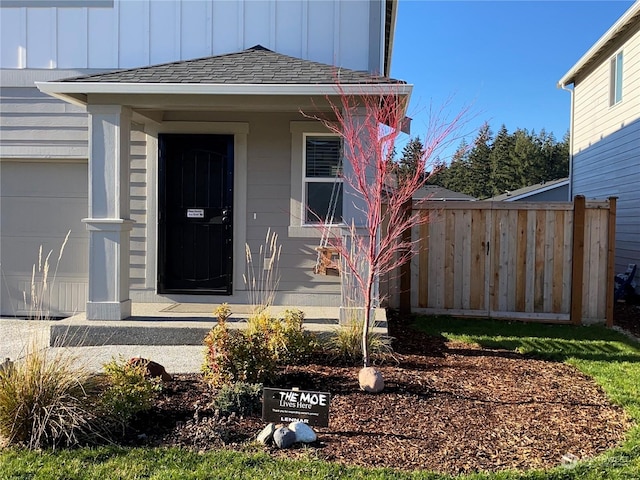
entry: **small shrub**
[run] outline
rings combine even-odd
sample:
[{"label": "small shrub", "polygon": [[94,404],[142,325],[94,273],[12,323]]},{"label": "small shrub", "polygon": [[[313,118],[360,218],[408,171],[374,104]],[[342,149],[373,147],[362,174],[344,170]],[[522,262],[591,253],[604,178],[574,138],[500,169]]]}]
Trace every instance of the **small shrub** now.
[{"label": "small shrub", "polygon": [[222,386],[216,396],[213,402],[213,407],[219,411],[219,414],[225,416],[233,413],[243,416],[251,415],[261,411],[262,384],[257,383],[237,382],[232,384]]},{"label": "small shrub", "polygon": [[303,330],[304,313],[299,310],[286,310],[283,314],[283,318],[274,318],[264,311],[252,315],[248,321],[247,335],[259,334],[266,339],[267,347],[271,352],[275,360],[279,365],[290,364],[298,364],[311,355],[317,347],[316,336]]},{"label": "small shrub", "polygon": [[[349,320],[346,324],[339,327],[334,331],[328,343],[329,349],[333,356],[347,363],[354,364],[362,361],[363,356],[362,349],[362,337],[364,320],[355,318]],[[392,354],[393,350],[391,345],[392,341],[391,337],[371,331],[367,338],[370,355],[375,358],[380,359],[388,355]]]},{"label": "small shrub", "polygon": [[20,444],[32,449],[76,445],[95,433],[96,417],[93,412],[92,397],[97,383],[94,376],[84,369],[74,366],[75,359],[68,355],[60,354],[48,357],[46,353],[35,345],[27,347],[26,356],[0,372],[0,436],[5,437],[9,444]]},{"label": "small shrub", "polygon": [[220,305],[215,309],[214,313],[218,319],[219,322],[226,322],[226,321],[231,315],[231,310],[228,304],[229,303],[224,303]]},{"label": "small shrub", "polygon": [[142,363],[129,363],[121,359],[113,360],[103,366],[107,384],[101,399],[103,409],[108,418],[124,427],[139,413],[151,409],[156,393],[160,391],[162,387],[160,378],[147,378],[146,373],[146,366]]},{"label": "small shrub", "polygon": [[203,372],[206,378],[215,386],[227,385],[236,382],[262,383],[275,375],[277,366],[275,359],[267,345],[268,341],[260,330],[249,334],[241,330],[229,329],[225,322],[219,322],[206,336],[204,340],[206,348],[206,358],[203,367]]}]

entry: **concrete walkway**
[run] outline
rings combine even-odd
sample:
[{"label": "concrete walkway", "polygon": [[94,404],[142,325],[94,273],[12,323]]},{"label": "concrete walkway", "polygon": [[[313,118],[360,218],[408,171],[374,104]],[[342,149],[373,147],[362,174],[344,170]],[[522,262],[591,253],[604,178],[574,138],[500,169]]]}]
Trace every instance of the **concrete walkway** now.
[{"label": "concrete walkway", "polygon": [[14,360],[23,358],[27,352],[37,348],[47,349],[48,354],[52,356],[62,355],[73,360],[77,365],[82,366],[94,372],[100,372],[104,364],[115,358],[123,357],[127,359],[134,357],[141,357],[153,360],[164,365],[168,373],[195,373],[200,371],[204,358],[204,345],[177,345],[167,346],[133,345],[113,345],[70,347],[50,347],[49,343],[51,322],[8,319],[0,319],[0,362],[7,358]]},{"label": "concrete walkway", "polygon": [[[38,348],[46,349],[50,355],[69,355],[76,363],[96,372],[101,371],[103,365],[112,359],[141,357],[161,363],[170,374],[200,372],[204,358],[205,348],[202,342],[204,335],[217,323],[212,313],[216,305],[194,304],[134,304],[133,316],[127,320],[115,322],[90,321],[82,314],[59,321],[36,321],[0,318],[0,363],[6,358],[13,360],[23,358],[29,349]],[[338,308],[302,307],[306,315],[305,328],[316,333],[327,333],[338,327]],[[232,312],[236,312],[230,320],[229,326],[243,328],[247,305],[231,305]],[[385,311],[379,308],[376,312],[377,332],[387,333]],[[285,307],[273,307],[271,314],[278,316]],[[54,345],[66,344],[71,346],[59,347]]]}]

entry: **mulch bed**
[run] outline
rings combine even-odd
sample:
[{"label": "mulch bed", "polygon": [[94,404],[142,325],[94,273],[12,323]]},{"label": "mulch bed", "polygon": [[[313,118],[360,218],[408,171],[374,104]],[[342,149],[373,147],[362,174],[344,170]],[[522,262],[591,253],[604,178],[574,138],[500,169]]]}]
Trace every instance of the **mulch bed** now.
[{"label": "mulch bed", "polygon": [[[272,447],[261,447],[272,454],[289,457],[311,453],[319,458],[351,465],[391,467],[405,470],[426,469],[450,473],[484,470],[547,468],[560,464],[563,455],[572,454],[579,458],[591,457],[618,445],[631,424],[622,409],[611,405],[600,388],[592,380],[568,365],[529,358],[510,351],[484,349],[423,334],[412,330],[402,321],[390,322],[390,334],[397,338],[395,360],[380,366],[386,385],[384,392],[376,395],[359,392],[357,385],[358,367],[331,364],[321,358],[309,365],[286,368],[276,385],[331,392],[330,428],[317,428],[319,440],[309,447],[280,451]],[[214,448],[244,449],[265,424],[258,416],[243,418],[217,418],[210,405],[215,393],[197,374],[178,375],[166,385],[154,409],[138,421],[124,443],[163,446],[177,445],[201,451]]]}]

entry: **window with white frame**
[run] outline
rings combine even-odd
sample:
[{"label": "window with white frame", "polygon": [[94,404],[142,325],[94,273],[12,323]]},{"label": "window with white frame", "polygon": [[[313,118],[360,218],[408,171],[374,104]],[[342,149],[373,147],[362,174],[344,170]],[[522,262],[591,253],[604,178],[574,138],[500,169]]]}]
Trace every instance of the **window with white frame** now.
[{"label": "window with white frame", "polygon": [[343,182],[342,177],[342,143],[339,136],[325,134],[305,134],[304,141],[303,190],[303,200],[302,204],[304,209],[303,217],[306,224],[315,224],[320,223],[335,224],[342,223]]},{"label": "window with white frame", "polygon": [[623,52],[619,51],[611,60],[610,67],[610,107],[619,103],[622,99],[623,65]]}]

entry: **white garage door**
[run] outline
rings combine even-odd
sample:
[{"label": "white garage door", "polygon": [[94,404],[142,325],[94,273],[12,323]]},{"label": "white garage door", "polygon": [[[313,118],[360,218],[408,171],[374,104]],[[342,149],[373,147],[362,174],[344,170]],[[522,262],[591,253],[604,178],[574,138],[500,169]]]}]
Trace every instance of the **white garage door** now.
[{"label": "white garage door", "polygon": [[[7,316],[42,315],[52,317],[64,317],[85,310],[87,294],[88,250],[87,231],[81,220],[87,216],[87,161],[40,160],[32,161],[0,161],[0,257],[2,273],[0,298],[1,314]],[[45,259],[51,250],[48,273],[44,268]],[[60,257],[61,247],[69,231],[69,238]],[[42,258],[38,257],[42,246]]]}]

